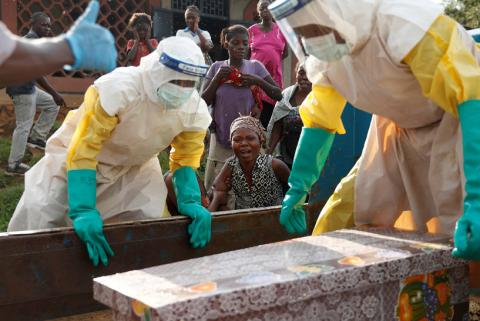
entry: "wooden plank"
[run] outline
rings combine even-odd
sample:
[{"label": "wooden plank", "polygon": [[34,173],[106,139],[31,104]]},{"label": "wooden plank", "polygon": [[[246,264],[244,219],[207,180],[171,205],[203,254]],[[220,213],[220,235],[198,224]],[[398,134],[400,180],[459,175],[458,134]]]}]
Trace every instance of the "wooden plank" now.
[{"label": "wooden plank", "polygon": [[[8,315],[10,321],[44,320],[105,309],[92,299],[92,279],[96,277],[208,255],[289,239],[295,236],[287,234],[278,222],[279,207],[241,211],[220,212],[213,215],[212,232],[212,240],[204,249],[195,249],[190,246],[186,232],[189,220],[182,216],[150,221],[132,222],[105,226],[105,234],[115,253],[108,267],[101,266],[94,268],[89,261],[84,244],[77,238],[72,229],[65,228],[31,232],[0,233],[0,316]],[[313,228],[314,217],[309,214],[309,229]]]},{"label": "wooden plank", "polygon": [[83,95],[88,87],[93,83],[95,79],[91,78],[78,78],[62,77],[58,77],[48,76],[47,79],[52,86],[58,91],[64,93],[75,93]]},{"label": "wooden plank", "polygon": [[59,318],[47,320],[48,321],[112,321],[112,311],[110,310],[103,310],[101,311],[95,312],[73,316]]}]

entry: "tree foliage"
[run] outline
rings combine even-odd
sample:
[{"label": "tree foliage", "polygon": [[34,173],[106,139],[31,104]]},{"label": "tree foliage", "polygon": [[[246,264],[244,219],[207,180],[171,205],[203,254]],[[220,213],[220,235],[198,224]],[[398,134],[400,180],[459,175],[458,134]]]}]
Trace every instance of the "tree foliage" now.
[{"label": "tree foliage", "polygon": [[449,16],[453,18],[465,27],[465,28],[469,29],[480,28],[480,0],[444,0],[445,9],[445,13]]}]

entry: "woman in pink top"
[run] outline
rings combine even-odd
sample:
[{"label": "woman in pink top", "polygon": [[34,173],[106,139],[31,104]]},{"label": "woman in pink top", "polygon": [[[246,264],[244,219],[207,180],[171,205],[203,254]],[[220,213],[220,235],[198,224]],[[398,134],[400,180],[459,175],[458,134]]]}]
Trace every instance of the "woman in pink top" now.
[{"label": "woman in pink top", "polygon": [[[253,25],[248,29],[249,35],[249,40],[251,55],[250,59],[254,59],[262,62],[278,86],[283,89],[282,72],[282,61],[288,54],[288,50],[286,40],[278,27],[273,21],[268,7],[270,0],[259,0],[257,6],[257,10],[261,18],[261,22]],[[267,127],[276,102],[265,94],[263,94],[263,109],[260,117],[263,127]]]}]

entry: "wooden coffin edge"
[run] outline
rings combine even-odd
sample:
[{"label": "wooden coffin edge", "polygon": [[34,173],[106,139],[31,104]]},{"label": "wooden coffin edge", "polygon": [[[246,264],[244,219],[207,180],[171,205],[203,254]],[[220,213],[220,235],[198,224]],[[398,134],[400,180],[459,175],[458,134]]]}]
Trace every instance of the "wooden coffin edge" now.
[{"label": "wooden coffin edge", "polygon": [[[163,264],[290,239],[299,235],[288,235],[278,222],[279,206],[265,208],[219,212],[213,214],[212,223],[212,240],[204,249],[195,249],[190,246],[186,231],[190,220],[183,216],[115,224],[105,226],[105,235],[115,253],[108,266],[93,267],[90,262],[84,245],[77,237],[71,228],[58,228],[45,230],[22,232],[0,233],[0,316],[8,316],[10,321],[44,320],[96,311],[106,308],[93,300],[93,278]],[[316,218],[313,210],[307,210],[309,233],[313,228]]]}]

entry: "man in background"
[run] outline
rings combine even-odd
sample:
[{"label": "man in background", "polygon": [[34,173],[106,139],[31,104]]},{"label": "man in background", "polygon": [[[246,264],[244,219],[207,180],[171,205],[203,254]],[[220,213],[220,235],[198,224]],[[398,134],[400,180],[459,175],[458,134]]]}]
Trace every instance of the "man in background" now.
[{"label": "man in background", "polygon": [[17,85],[55,71],[63,67],[69,70],[80,69],[95,70],[109,72],[116,67],[117,51],[115,47],[115,39],[109,30],[96,23],[100,7],[98,0],[92,0],[84,12],[67,32],[53,38],[39,39],[25,39],[12,34],[4,24],[0,21],[0,68],[0,88],[10,85]]},{"label": "man in background", "polygon": [[[23,175],[30,167],[22,162],[25,152],[26,146],[44,150],[47,136],[51,129],[57,117],[59,106],[65,106],[65,102],[62,96],[52,87],[44,76],[36,80],[30,81],[21,85],[7,87],[7,93],[13,100],[16,119],[16,126],[13,133],[12,142],[6,173],[8,175]],[[42,12],[35,12],[31,18],[31,28],[25,36],[28,39],[34,39],[52,36],[51,24],[51,20],[49,16]],[[37,107],[42,110],[37,122],[32,129]],[[35,86],[39,85],[43,90]]]}]

